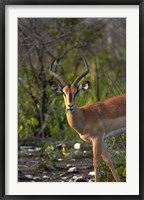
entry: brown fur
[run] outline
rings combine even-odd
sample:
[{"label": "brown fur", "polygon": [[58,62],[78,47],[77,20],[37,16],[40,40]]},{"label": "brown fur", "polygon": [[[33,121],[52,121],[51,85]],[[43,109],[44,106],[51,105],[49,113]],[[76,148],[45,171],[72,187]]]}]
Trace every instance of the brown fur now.
[{"label": "brown fur", "polygon": [[[102,102],[97,102],[85,105],[86,106],[78,107],[80,108],[76,107],[75,108],[74,112],[67,112],[67,118],[69,125],[81,135],[84,137],[85,133],[87,135],[87,139],[90,139],[100,134],[106,134],[114,130],[125,127],[126,125],[125,114],[126,116],[126,96],[125,94],[110,98]],[[89,134],[89,138],[88,137]]]}]

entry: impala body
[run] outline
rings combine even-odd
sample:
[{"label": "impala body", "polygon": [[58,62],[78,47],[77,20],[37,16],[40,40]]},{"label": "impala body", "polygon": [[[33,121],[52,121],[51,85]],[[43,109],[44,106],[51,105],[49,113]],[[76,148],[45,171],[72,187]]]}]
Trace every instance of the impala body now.
[{"label": "impala body", "polygon": [[71,86],[67,85],[64,81],[59,75],[52,71],[52,69],[55,59],[53,61],[50,67],[50,74],[59,80],[61,84],[55,82],[51,82],[51,87],[52,89],[62,93],[64,98],[65,105],[67,110],[67,115],[66,113],[68,123],[70,127],[76,131],[79,135],[81,139],[86,140],[91,140],[93,147],[93,163],[95,174],[95,181],[98,181],[98,173],[99,169],[100,157],[102,157],[109,167],[116,181],[120,181],[119,177],[115,169],[111,160],[103,138],[123,133],[125,131],[126,123],[126,95],[124,94],[117,96],[112,97],[102,102],[96,102],[79,107],[76,106],[75,99],[76,95],[82,90],[86,91],[89,87],[89,83],[90,82],[86,81],[78,86],[77,86],[79,81],[89,73],[89,68],[86,60],[82,57],[86,67],[86,71],[82,74],[73,82]]}]

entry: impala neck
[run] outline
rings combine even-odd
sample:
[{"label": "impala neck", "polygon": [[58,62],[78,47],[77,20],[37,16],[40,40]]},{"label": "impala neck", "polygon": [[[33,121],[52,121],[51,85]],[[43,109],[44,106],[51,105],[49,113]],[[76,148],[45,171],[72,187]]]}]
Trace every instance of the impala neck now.
[{"label": "impala neck", "polygon": [[82,129],[83,117],[81,109],[76,106],[75,106],[73,111],[67,110],[66,117],[67,115],[67,120],[71,128],[75,129],[76,131],[80,131],[81,127]]}]

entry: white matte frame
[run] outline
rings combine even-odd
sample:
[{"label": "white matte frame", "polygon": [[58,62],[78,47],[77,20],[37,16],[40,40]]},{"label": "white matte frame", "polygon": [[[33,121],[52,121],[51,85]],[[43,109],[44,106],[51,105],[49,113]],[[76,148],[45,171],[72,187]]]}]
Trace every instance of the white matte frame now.
[{"label": "white matte frame", "polygon": [[[6,195],[138,195],[139,193],[139,6],[134,5],[128,6],[101,6],[95,5],[67,6],[61,5],[53,6],[49,5],[39,6],[26,6],[7,5],[5,11],[5,38],[6,44],[5,48],[6,76],[6,128],[5,161],[6,171],[5,175],[6,187]],[[97,18],[101,17],[106,18],[110,17],[113,18],[119,17],[126,18],[126,80],[127,102],[127,116],[126,121],[127,125],[126,138],[126,164],[127,168],[126,173],[127,181],[123,183],[106,183],[108,182],[100,183],[54,183],[44,182],[40,183],[36,182],[24,182],[26,183],[17,182],[18,178],[17,172],[18,168],[17,162],[18,156],[17,157],[18,141],[17,142],[18,134],[17,130],[18,122],[18,112],[17,108],[18,100],[18,72],[17,68],[18,64],[18,17],[38,17],[50,18],[63,17],[92,17]]]}]

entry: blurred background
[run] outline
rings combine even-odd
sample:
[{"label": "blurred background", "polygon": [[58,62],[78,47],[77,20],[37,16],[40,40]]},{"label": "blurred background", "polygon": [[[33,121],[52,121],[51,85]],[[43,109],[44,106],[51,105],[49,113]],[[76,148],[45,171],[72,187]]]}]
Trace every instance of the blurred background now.
[{"label": "blurred background", "polygon": [[[91,72],[81,81],[87,80],[91,82],[90,89],[85,92],[81,92],[76,98],[77,105],[81,106],[91,102],[100,101],[115,95],[126,92],[126,18],[19,18],[18,21],[18,135],[19,157],[19,164],[18,168],[19,174],[19,181],[70,181],[73,177],[71,174],[64,180],[60,173],[61,167],[66,173],[68,160],[73,167],[72,159],[81,159],[77,163],[85,163],[86,165],[83,171],[92,167],[92,160],[91,143],[81,141],[77,133],[69,127],[66,119],[64,102],[61,94],[57,94],[50,89],[49,82],[54,78],[49,75],[49,67],[54,58],[63,57],[57,68],[57,72],[62,75],[67,83],[71,84],[79,74],[85,70],[83,62],[79,55],[85,56]],[[117,170],[120,175],[122,180],[126,181],[126,140],[125,135],[107,139],[107,144],[112,155]],[[102,161],[101,164],[102,168],[101,181],[114,181],[110,171],[108,174],[108,169]],[[90,179],[87,173],[80,172],[81,177],[86,181]],[[79,148],[75,150],[74,146],[76,143],[81,144]],[[48,174],[52,170],[54,177]],[[46,175],[42,175],[45,171]]]}]

